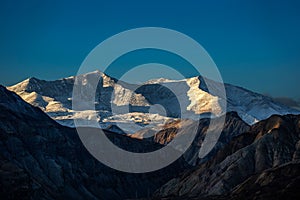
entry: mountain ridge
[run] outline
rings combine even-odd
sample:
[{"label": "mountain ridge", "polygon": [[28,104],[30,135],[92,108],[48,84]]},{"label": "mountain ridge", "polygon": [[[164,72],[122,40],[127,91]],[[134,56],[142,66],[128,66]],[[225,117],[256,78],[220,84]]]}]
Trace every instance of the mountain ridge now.
[{"label": "mountain ridge", "polygon": [[[95,101],[96,112],[92,111],[80,111],[72,110],[72,94],[74,82],[76,77],[72,76],[70,77],[52,81],[46,81],[35,78],[31,78],[14,85],[7,88],[21,96],[24,100],[31,104],[39,107],[51,117],[61,124],[72,127],[74,126],[73,119],[85,120],[95,113],[101,127],[104,128],[117,123],[114,117],[117,113],[112,113],[111,109],[112,105],[117,109],[128,106],[132,109],[129,113],[119,115],[118,123],[124,124],[125,129],[129,132],[133,133],[145,127],[153,125],[154,127],[165,123],[170,118],[176,118],[183,114],[187,118],[194,119],[198,119],[200,115],[210,113],[213,107],[215,112],[213,115],[219,116],[227,112],[234,111],[238,112],[240,117],[249,124],[253,124],[259,121],[267,118],[274,114],[298,114],[300,111],[295,110],[279,103],[274,102],[271,98],[264,96],[241,87],[225,84],[227,106],[226,110],[220,102],[226,99],[222,96],[218,96],[218,83],[208,80],[215,89],[215,93],[210,93],[207,88],[204,80],[201,76],[180,80],[171,80],[162,78],[148,81],[141,85],[130,84],[111,77],[99,71],[95,71],[90,73],[79,75],[78,79],[83,84],[89,84],[89,77],[95,77],[100,79],[96,91],[96,103]],[[157,108],[151,111],[161,116],[159,119],[148,113],[155,104],[163,106],[162,114]],[[143,126],[137,129],[132,129],[130,124],[138,124]],[[178,101],[183,103],[182,111],[185,113],[180,113]],[[137,116],[142,116],[136,121],[131,120]],[[172,89],[178,92],[173,94]],[[151,125],[147,121],[151,121]]]}]

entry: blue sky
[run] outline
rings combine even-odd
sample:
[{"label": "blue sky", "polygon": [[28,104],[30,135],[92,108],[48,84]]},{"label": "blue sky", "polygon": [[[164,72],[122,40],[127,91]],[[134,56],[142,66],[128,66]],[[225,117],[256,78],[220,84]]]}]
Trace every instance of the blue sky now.
[{"label": "blue sky", "polygon": [[[209,53],[217,65],[225,82],[235,84],[260,93],[267,93],[273,96],[285,96],[295,98],[300,98],[300,92],[298,88],[300,84],[300,5],[299,1],[240,1],[236,0],[218,1],[110,1],[32,1],[4,1],[0,1],[0,84],[10,85],[32,76],[42,79],[50,80],[75,75],[81,63],[90,51],[99,43],[109,37],[124,30],[140,27],[152,26],[170,28],[184,33],[198,41]],[[119,70],[116,66],[115,73]],[[128,65],[132,64],[128,61]]]}]

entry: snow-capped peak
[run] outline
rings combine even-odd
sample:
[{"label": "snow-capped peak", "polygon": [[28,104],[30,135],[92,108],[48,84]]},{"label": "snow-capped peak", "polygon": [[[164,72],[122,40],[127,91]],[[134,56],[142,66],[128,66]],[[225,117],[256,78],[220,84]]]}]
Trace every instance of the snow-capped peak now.
[{"label": "snow-capped peak", "polygon": [[[15,85],[7,88],[15,92],[19,95],[26,101],[31,104],[39,107],[54,119],[61,123],[69,126],[73,126],[73,118],[79,118],[88,119],[88,112],[84,110],[72,110],[72,92],[75,79],[83,82],[80,83],[89,85],[90,77],[97,77],[100,81],[97,87],[95,101],[96,112],[100,124],[104,125],[113,124],[113,118],[114,114],[111,110],[111,105],[116,107],[129,106],[134,109],[129,112],[139,113],[146,116],[153,104],[161,105],[165,110],[166,116],[162,116],[168,118],[176,118],[183,109],[185,118],[195,119],[199,115],[212,112],[214,110],[213,114],[217,116],[230,111],[236,111],[243,120],[250,124],[265,119],[274,114],[299,114],[300,112],[283,105],[276,103],[269,98],[242,88],[225,83],[226,96],[220,95],[217,89],[213,91],[209,91],[204,81],[211,81],[211,85],[217,88],[219,83],[204,79],[203,77],[193,77],[181,80],[173,80],[161,78],[148,81],[138,86],[136,91],[132,91],[133,85],[113,78],[100,71],[95,71],[89,73],[70,77],[54,81],[46,81],[33,78],[27,79]],[[121,117],[124,123],[132,123],[131,119],[126,117]],[[226,109],[220,105],[220,101],[225,99],[227,103]],[[178,100],[183,101],[181,110],[177,105]],[[150,121],[154,122],[157,118],[150,119],[152,115],[148,115]],[[176,91],[176,95],[171,91]],[[80,112],[86,112],[81,115]]]}]

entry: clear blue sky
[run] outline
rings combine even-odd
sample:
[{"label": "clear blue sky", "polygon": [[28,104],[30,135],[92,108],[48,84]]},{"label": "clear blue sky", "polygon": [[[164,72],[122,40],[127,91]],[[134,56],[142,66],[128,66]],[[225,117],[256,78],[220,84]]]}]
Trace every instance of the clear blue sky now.
[{"label": "clear blue sky", "polygon": [[256,0],[246,1],[235,0],[219,1],[175,1],[135,1],[131,0],[123,1],[38,1],[11,1],[1,0],[0,5],[0,65],[1,69],[0,84],[10,85],[32,76],[49,80],[74,75],[85,57],[97,44],[114,34],[128,29],[149,26],[165,27],[185,33],[199,42],[209,53],[217,64],[225,82],[237,85],[262,93],[266,93],[276,96],[284,96],[296,98],[300,98],[300,92],[298,88],[300,84],[300,1],[260,1]]}]

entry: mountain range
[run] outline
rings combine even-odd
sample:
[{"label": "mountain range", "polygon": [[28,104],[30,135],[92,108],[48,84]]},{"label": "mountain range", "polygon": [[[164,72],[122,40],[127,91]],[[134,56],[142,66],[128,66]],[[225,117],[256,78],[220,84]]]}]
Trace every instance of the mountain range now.
[{"label": "mountain range", "polygon": [[[207,109],[201,105],[217,106],[219,96],[208,92],[200,76],[178,81],[162,79],[149,81],[139,87],[138,91],[133,91],[134,85],[117,80],[99,72],[80,75],[88,80],[88,76],[101,76],[97,89],[95,106],[99,119],[99,123],[104,129],[104,133],[114,144],[127,151],[140,153],[154,151],[166,146],[174,139],[190,133],[191,126],[198,126],[196,135],[191,145],[177,161],[162,169],[150,173],[134,174],[117,171],[104,165],[94,158],[84,147],[72,123],[73,118],[88,120],[92,111],[80,110],[72,111],[72,92],[74,77],[53,81],[43,81],[32,77],[16,85],[6,88],[0,85],[0,199],[7,199],[200,199],[300,199],[300,116],[297,111],[275,102],[270,98],[235,86],[225,84],[227,96],[227,108],[211,119],[207,117]],[[211,120],[218,120],[225,116],[225,124],[214,148],[203,158],[198,157]],[[182,97],[188,100],[186,110],[192,116],[187,119],[179,119],[174,101],[175,97],[166,88],[181,87]],[[133,111],[124,116],[114,116],[110,107],[111,102],[110,97],[113,93],[112,102],[118,106],[123,106],[124,102],[130,102]],[[142,125],[139,130],[128,129],[132,134],[118,134],[124,131],[113,125],[117,121],[126,124],[132,121]],[[150,106],[156,104],[166,106],[165,112],[149,113]],[[78,127],[90,134],[98,134],[97,127]],[[153,126],[147,126],[147,119],[156,121]],[[203,115],[199,121],[195,121],[194,115]],[[173,86],[163,87],[164,83]],[[160,129],[153,129],[158,124]],[[130,164],[139,165],[139,162]]]},{"label": "mountain range", "polygon": [[[170,80],[162,78],[148,81],[143,84],[139,85],[130,84],[111,77],[99,71],[75,76],[53,81],[46,81],[35,78],[30,78],[7,88],[20,96],[27,102],[42,109],[46,113],[53,119],[65,126],[74,127],[74,123],[73,119],[82,120],[88,120],[92,118],[98,121],[101,128],[110,129],[112,125],[118,123],[126,133],[134,133],[146,127],[155,127],[173,119],[185,117],[191,119],[198,119],[200,114],[200,116],[207,117],[209,113],[217,117],[232,111],[237,112],[240,117],[250,125],[267,118],[275,114],[299,114],[300,111],[291,108],[282,104],[275,102],[269,97],[252,92],[243,88],[224,83],[226,94],[226,98],[217,92],[208,91],[205,81],[210,81],[211,85],[218,87],[219,83],[199,77],[194,77],[181,80]],[[72,93],[75,80],[79,80],[87,87],[93,87],[91,79],[99,78],[99,82],[96,89],[95,104],[95,110],[72,110]],[[113,113],[112,106],[120,110],[126,106],[130,107],[129,111],[125,113]],[[225,107],[221,105],[222,100],[226,100],[227,106]],[[211,111],[214,106],[215,114]],[[132,126],[132,124],[138,124],[138,126]],[[175,95],[173,91],[177,91]]]}]

